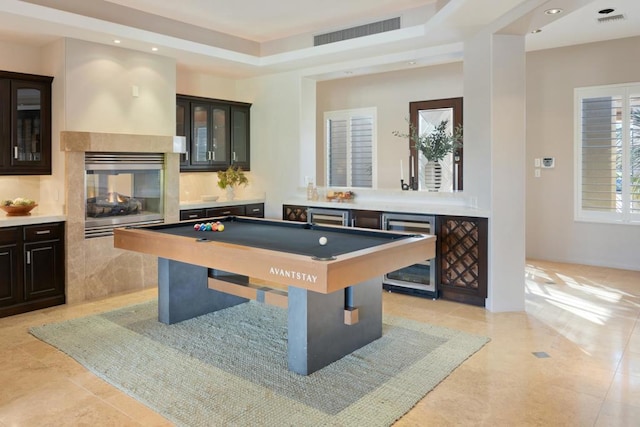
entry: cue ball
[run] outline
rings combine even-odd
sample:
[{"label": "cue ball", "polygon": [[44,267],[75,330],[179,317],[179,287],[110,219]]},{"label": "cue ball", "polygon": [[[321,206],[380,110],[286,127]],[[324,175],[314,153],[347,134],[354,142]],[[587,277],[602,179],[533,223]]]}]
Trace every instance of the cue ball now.
[{"label": "cue ball", "polygon": [[327,238],[323,236],[319,238],[319,244],[324,246],[325,245],[327,244]]}]

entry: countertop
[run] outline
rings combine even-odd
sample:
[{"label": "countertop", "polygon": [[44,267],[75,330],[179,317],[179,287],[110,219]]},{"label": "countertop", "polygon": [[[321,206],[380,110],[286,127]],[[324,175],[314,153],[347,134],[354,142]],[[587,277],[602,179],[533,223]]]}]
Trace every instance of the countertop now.
[{"label": "countertop", "polygon": [[266,199],[262,198],[251,198],[249,199],[220,200],[216,201],[203,201],[199,200],[195,201],[181,201],[179,206],[180,210],[192,209],[211,208],[232,206],[252,204],[257,203],[264,203]]},{"label": "countertop", "polygon": [[3,211],[0,211],[0,227],[7,227],[36,224],[58,222],[66,220],[66,216],[62,214],[39,213],[31,212],[30,215],[22,216],[11,216],[3,215]]},{"label": "countertop", "polygon": [[387,197],[378,197],[367,194],[363,197],[358,197],[358,193],[350,202],[342,202],[322,200],[308,200],[303,197],[296,197],[286,200],[285,204],[322,208],[358,210],[370,210],[375,211],[442,215],[463,216],[489,218],[489,212],[469,205],[463,198],[429,197],[422,197],[418,194],[409,193],[405,196],[401,194],[397,196]]}]

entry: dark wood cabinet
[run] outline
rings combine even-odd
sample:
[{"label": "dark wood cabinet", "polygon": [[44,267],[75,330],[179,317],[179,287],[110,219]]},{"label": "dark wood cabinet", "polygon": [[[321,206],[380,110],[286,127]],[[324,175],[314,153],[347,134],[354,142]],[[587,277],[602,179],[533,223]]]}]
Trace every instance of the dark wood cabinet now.
[{"label": "dark wood cabinet", "polygon": [[191,137],[190,139],[191,119],[190,104],[188,100],[178,98],[176,102],[176,136],[183,136],[186,140],[186,152],[180,155],[180,169],[188,168],[190,159],[190,147]]},{"label": "dark wood cabinet", "polygon": [[65,303],[65,276],[64,223],[48,223],[35,225],[0,228],[0,317],[12,315]]},{"label": "dark wood cabinet", "polygon": [[245,216],[255,217],[260,218],[264,218],[264,204],[262,203],[258,203],[256,204],[249,204],[245,206]]},{"label": "dark wood cabinet", "polygon": [[204,218],[205,216],[205,210],[203,209],[188,209],[184,210],[180,210],[180,221],[192,220],[197,219]]},{"label": "dark wood cabinet", "polygon": [[239,106],[235,105],[230,108],[231,120],[231,160],[230,164],[246,170],[250,170],[250,134],[249,130],[250,116],[250,108],[246,106]]},{"label": "dark wood cabinet", "polygon": [[215,207],[195,209],[186,209],[180,211],[180,219],[181,221],[224,216],[249,216],[261,218],[264,218],[264,203],[252,203],[254,204],[228,206],[224,207]]},{"label": "dark wood cabinet", "polygon": [[64,295],[64,228],[62,223],[58,224],[46,224],[30,226],[24,226],[24,270],[25,300],[30,301],[45,298],[54,298],[60,295]]},{"label": "dark wood cabinet", "polygon": [[251,104],[183,95],[177,95],[176,102],[176,135],[185,136],[187,151],[181,158],[181,171],[198,171],[209,172],[227,169],[231,165],[241,166],[243,170],[250,170],[250,126],[249,115]]},{"label": "dark wood cabinet", "polygon": [[307,222],[308,218],[307,206],[287,205],[283,205],[283,217],[282,215],[283,220],[301,222]]},{"label": "dark wood cabinet", "polygon": [[3,308],[15,305],[22,301],[22,276],[20,272],[20,262],[22,250],[21,244],[19,227],[7,227],[5,228],[0,228],[0,317],[2,312]]},{"label": "dark wood cabinet", "polygon": [[205,212],[206,217],[232,216],[245,216],[245,205],[239,205],[237,206],[231,206],[215,208],[207,208]]},{"label": "dark wood cabinet", "polygon": [[51,87],[52,77],[0,71],[0,175],[51,175]]},{"label": "dark wood cabinet", "polygon": [[488,259],[487,255],[488,233],[488,222],[486,218],[450,216],[440,216],[438,228],[439,278],[439,293],[441,298],[480,306],[484,306],[488,288]]}]

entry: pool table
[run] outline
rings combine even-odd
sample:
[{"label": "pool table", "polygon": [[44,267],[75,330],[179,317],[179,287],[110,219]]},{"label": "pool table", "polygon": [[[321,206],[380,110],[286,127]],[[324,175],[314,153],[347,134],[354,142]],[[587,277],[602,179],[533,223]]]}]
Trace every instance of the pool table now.
[{"label": "pool table", "polygon": [[[170,324],[246,302],[250,299],[286,307],[288,311],[288,367],[292,371],[306,376],[380,337],[382,333],[382,276],[386,273],[435,257],[435,236],[410,234],[244,217],[230,216],[204,220],[116,229],[114,233],[114,247],[158,256],[159,321]],[[208,221],[218,221],[225,226],[222,232],[195,230],[194,225]],[[320,237],[328,239],[325,245],[320,244]]]}]

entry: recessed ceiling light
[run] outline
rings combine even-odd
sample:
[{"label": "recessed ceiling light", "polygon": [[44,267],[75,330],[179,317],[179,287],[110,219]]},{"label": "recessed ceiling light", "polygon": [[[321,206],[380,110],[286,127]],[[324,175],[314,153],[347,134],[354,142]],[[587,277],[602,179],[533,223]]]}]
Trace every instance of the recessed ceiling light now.
[{"label": "recessed ceiling light", "polygon": [[409,61],[408,64],[411,65],[415,65],[416,63],[416,61]]},{"label": "recessed ceiling light", "polygon": [[344,71],[344,74],[349,75],[353,74],[353,71]]},{"label": "recessed ceiling light", "polygon": [[545,11],[544,13],[548,15],[552,15],[559,14],[563,12],[563,9],[557,8],[554,8],[546,10]]},{"label": "recessed ceiling light", "polygon": [[615,11],[615,9],[611,8],[604,8],[606,9],[599,10],[598,13],[601,14],[609,14]]},{"label": "recessed ceiling light", "polygon": [[156,47],[152,47],[151,50],[154,51],[154,52],[160,50]]},{"label": "recessed ceiling light", "polygon": [[113,42],[113,43],[118,44],[122,43],[120,42],[122,41],[118,39],[114,39]]},{"label": "recessed ceiling light", "polygon": [[539,29],[535,29],[531,31],[532,34],[536,34],[542,32],[542,29],[538,28]]}]

